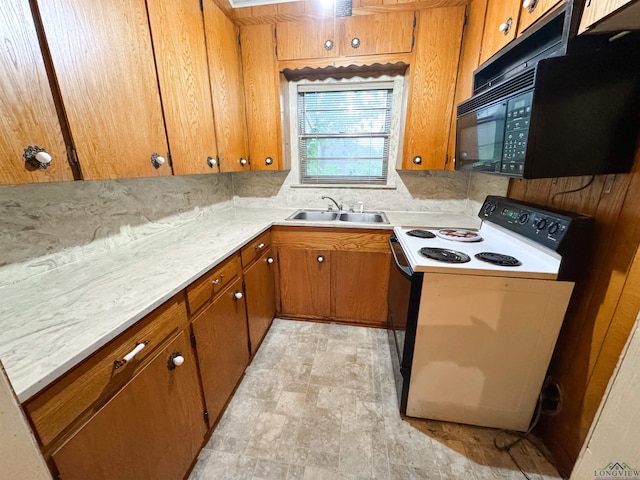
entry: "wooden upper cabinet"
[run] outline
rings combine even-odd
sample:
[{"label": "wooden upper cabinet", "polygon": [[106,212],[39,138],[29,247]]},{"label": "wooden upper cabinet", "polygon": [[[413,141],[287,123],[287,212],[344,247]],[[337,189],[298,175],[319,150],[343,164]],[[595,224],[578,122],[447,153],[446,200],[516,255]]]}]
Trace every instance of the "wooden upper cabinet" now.
[{"label": "wooden upper cabinet", "polygon": [[530,26],[547,12],[560,3],[560,0],[521,0],[520,5],[521,9],[519,17],[517,33],[518,35],[522,34],[524,30]]},{"label": "wooden upper cabinet", "polygon": [[[15,184],[69,180],[73,180],[73,175],[68,162],[65,145],[37,36],[28,0],[5,0],[0,8],[0,38],[2,45],[0,49],[0,144],[0,184]],[[23,156],[25,149],[30,146],[38,146],[51,155],[52,159],[47,169],[39,169],[27,165]]]},{"label": "wooden upper cabinet", "polygon": [[215,126],[220,164],[220,171],[225,172],[249,170],[244,93],[240,48],[237,29],[231,21],[217,6],[213,0],[203,0],[205,30],[212,98],[213,98]]},{"label": "wooden upper cabinet", "polygon": [[331,58],[341,56],[360,56],[382,54],[404,53],[411,52],[413,43],[414,11],[401,11],[397,12],[337,18],[333,19],[302,22],[283,22],[277,24],[278,60],[293,60]]},{"label": "wooden upper cabinet", "polygon": [[582,33],[595,26],[595,24],[620,8],[635,1],[636,0],[592,0],[586,2],[581,19],[578,33]]},{"label": "wooden upper cabinet", "polygon": [[173,173],[167,161],[155,169],[151,159],[154,153],[165,159],[168,151],[145,0],[130,0],[126,2],[115,2],[111,0],[37,0],[45,34],[84,179],[101,179],[169,175]]},{"label": "wooden upper cabinet", "polygon": [[402,170],[440,170],[446,168],[448,143],[450,134],[454,95],[465,13],[465,7],[444,8],[421,10],[419,14],[413,60],[409,70],[409,86],[404,141]]},{"label": "wooden upper cabinet", "polygon": [[179,175],[218,172],[217,160],[217,151],[204,30],[199,0],[170,1],[162,0],[148,0],[147,3],[165,120],[172,160],[174,174]]},{"label": "wooden upper cabinet", "polygon": [[274,27],[271,23],[252,26],[240,27],[243,72],[244,76],[244,88],[246,103],[246,115],[250,157],[252,170],[277,170],[282,168],[282,124],[280,98],[280,88],[279,75],[275,53],[275,44]]},{"label": "wooden upper cabinet", "polygon": [[299,22],[281,22],[276,25],[277,37],[277,60],[293,60],[306,59],[329,58],[336,56],[337,48],[334,28],[335,24],[333,19],[328,20],[305,21]]},{"label": "wooden upper cabinet", "polygon": [[414,11],[402,11],[389,13],[370,15],[346,17],[339,19],[339,54],[345,56],[354,56],[380,54],[401,53],[411,52],[413,43]]},{"label": "wooden upper cabinet", "polygon": [[480,64],[488,59],[508,43],[515,38],[518,25],[518,21],[523,0],[489,0],[487,8],[480,60]]}]

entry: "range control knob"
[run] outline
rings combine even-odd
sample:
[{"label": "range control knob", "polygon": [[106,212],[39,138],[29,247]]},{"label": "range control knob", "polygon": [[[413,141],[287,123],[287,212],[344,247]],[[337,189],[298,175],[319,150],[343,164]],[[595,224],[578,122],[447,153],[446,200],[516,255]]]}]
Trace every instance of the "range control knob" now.
[{"label": "range control knob", "polygon": [[535,226],[537,230],[544,230],[547,225],[547,219],[543,218],[541,218],[536,222]]},{"label": "range control knob", "polygon": [[548,229],[548,233],[551,235],[553,235],[559,231],[560,225],[556,222],[551,222]]},{"label": "range control knob", "polygon": [[484,208],[484,211],[485,215],[489,215],[493,213],[495,211],[497,207],[495,203],[487,203]]},{"label": "range control knob", "polygon": [[523,225],[527,223],[529,219],[529,214],[526,212],[524,212],[519,215],[518,220],[517,218],[518,223]]}]

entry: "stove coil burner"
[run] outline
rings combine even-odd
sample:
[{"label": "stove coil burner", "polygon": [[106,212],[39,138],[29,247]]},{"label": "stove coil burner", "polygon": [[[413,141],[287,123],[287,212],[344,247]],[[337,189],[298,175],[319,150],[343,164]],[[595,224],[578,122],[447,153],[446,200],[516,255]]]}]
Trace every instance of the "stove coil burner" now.
[{"label": "stove coil burner", "polygon": [[455,263],[466,263],[470,261],[470,257],[463,253],[458,251],[440,248],[421,248],[419,251],[420,254],[427,258],[441,262],[454,264]]},{"label": "stove coil burner", "polygon": [[429,231],[425,230],[411,230],[407,232],[407,235],[410,236],[427,239],[434,238],[437,236],[433,233]]},{"label": "stove coil burner", "polygon": [[512,256],[491,252],[482,252],[474,255],[475,257],[480,260],[496,265],[506,267],[515,267],[523,264],[516,258]]},{"label": "stove coil burner", "polygon": [[462,229],[441,229],[436,232],[437,236],[444,239],[452,241],[463,242],[475,242],[482,241],[483,239],[479,232],[474,230]]}]

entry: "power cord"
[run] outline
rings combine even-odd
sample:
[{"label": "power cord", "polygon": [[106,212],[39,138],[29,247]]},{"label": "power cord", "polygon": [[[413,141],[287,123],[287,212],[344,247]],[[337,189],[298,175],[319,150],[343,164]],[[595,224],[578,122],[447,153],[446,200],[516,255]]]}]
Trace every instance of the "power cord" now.
[{"label": "power cord", "polygon": [[[539,421],[542,411],[542,390],[538,398],[535,417],[529,428],[525,433],[515,432],[507,430],[501,430],[494,436],[494,445],[497,449],[506,451],[509,455],[516,466],[527,480],[531,480],[531,479],[518,462],[512,453],[511,448],[526,438],[533,430]],[[506,433],[515,434],[518,438],[502,445],[499,444],[499,436]]]},{"label": "power cord", "polygon": [[594,181],[595,179],[595,175],[592,175],[589,181],[584,185],[578,188],[555,193],[551,198],[551,203],[555,205],[555,200],[557,196],[566,194],[570,193],[574,193],[585,189],[591,185]]}]

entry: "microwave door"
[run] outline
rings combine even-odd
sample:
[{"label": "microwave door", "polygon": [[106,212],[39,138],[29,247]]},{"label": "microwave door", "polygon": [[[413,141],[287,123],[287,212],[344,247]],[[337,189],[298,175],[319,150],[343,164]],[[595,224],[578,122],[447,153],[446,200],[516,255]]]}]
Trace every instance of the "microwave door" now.
[{"label": "microwave door", "polygon": [[491,172],[500,172],[504,146],[504,137],[506,118],[506,101],[501,103],[477,110],[458,117],[456,143],[456,170]]}]

